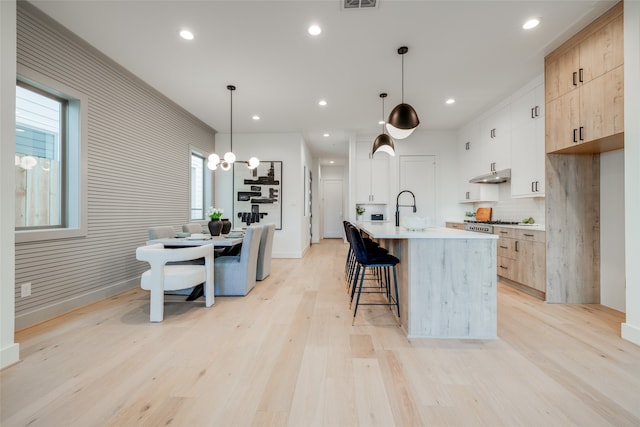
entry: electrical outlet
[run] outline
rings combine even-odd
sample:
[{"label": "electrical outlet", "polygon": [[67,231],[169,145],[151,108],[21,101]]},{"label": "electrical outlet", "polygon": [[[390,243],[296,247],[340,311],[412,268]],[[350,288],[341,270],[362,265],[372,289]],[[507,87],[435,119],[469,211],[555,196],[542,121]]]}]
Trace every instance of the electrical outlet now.
[{"label": "electrical outlet", "polygon": [[21,297],[27,297],[31,295],[31,282],[29,282],[21,285]]}]

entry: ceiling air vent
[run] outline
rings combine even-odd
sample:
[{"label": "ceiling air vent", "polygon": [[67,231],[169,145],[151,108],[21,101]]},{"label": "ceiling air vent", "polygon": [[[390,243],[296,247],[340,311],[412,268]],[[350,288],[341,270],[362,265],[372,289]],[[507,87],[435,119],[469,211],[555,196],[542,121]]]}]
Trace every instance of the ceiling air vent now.
[{"label": "ceiling air vent", "polygon": [[377,7],[377,0],[343,0],[343,8],[346,9],[354,9],[369,8],[373,8]]}]

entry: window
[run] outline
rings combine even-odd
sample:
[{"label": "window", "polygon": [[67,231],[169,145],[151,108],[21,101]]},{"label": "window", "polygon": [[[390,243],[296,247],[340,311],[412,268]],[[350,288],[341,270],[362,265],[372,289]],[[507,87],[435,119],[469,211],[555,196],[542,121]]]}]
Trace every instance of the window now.
[{"label": "window", "polygon": [[64,206],[65,194],[63,183],[65,163],[63,159],[66,137],[65,129],[67,110],[67,101],[19,82],[16,88],[16,125],[15,184],[16,208],[15,223],[16,229],[61,227],[66,223]]},{"label": "window", "polygon": [[16,243],[85,236],[87,232],[86,181],[86,152],[83,148],[86,140],[86,115],[87,97],[79,92],[24,66],[18,65],[18,75],[16,85],[16,119],[15,180],[16,213],[15,217]]},{"label": "window", "polygon": [[191,207],[190,220],[204,220],[205,210],[205,183],[204,179],[205,165],[205,157],[195,151],[191,151],[191,158],[190,187],[191,189],[190,205]]}]

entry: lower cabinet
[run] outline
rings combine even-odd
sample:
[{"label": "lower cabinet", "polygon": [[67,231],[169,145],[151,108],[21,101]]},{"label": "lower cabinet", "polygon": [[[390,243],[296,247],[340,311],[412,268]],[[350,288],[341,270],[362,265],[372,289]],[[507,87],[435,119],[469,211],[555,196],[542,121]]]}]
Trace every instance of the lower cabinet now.
[{"label": "lower cabinet", "polygon": [[494,227],[494,234],[499,235],[497,254],[497,275],[542,292],[546,292],[546,235],[544,231],[538,231],[501,227]]}]

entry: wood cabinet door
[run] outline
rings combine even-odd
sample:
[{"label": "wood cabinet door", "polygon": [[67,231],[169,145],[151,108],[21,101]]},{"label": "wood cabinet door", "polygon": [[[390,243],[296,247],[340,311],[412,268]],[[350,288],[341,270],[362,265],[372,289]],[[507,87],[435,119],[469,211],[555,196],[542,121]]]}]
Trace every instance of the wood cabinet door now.
[{"label": "wood cabinet door", "polygon": [[575,144],[574,139],[574,129],[578,130],[580,126],[580,91],[573,91],[551,101],[546,104],[545,127],[545,136],[546,152],[551,153],[561,149],[569,147]]},{"label": "wood cabinet door", "polygon": [[516,240],[516,277],[514,280],[529,287],[533,287],[533,242],[524,240]]},{"label": "wood cabinet door", "polygon": [[573,48],[549,58],[545,62],[545,99],[548,101],[555,99],[575,89],[577,85],[574,85],[573,73],[578,71],[580,61],[579,50],[577,46]]},{"label": "wood cabinet door", "polygon": [[583,85],[580,90],[580,120],[583,127],[583,139],[579,142],[583,143],[591,141],[616,134],[624,131],[624,98],[623,75],[623,65]]},{"label": "wood cabinet door", "polygon": [[594,33],[580,44],[580,68],[582,68],[582,77],[583,83],[587,83],[612,70],[622,65],[624,60],[624,54],[623,39],[624,35],[623,26],[623,18],[621,14],[618,17]]},{"label": "wood cabinet door", "polygon": [[546,292],[546,244],[543,242],[537,242],[533,242],[533,249],[531,263],[532,261],[531,284],[533,288],[542,292]]}]

